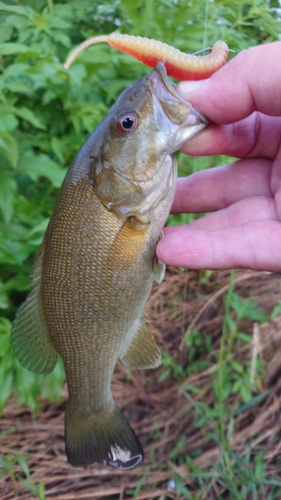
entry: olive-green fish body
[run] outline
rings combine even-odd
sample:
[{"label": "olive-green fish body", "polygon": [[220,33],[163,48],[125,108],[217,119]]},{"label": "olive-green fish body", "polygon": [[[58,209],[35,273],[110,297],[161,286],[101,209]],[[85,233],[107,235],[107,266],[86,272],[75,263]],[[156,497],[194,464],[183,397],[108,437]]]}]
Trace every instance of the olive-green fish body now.
[{"label": "olive-green fish body", "polygon": [[173,152],[206,125],[206,121],[178,96],[172,84],[167,80],[163,66],[159,65],[152,73],[124,91],[111,111],[81,149],[67,175],[61,190],[33,271],[34,287],[27,300],[18,311],[12,331],[12,342],[16,356],[25,367],[39,373],[50,372],[55,365],[58,353],[63,359],[69,391],[65,420],[66,451],[69,462],[77,466],[100,462],[124,469],[135,467],[144,458],[140,442],[111,396],[111,379],[118,357],[130,368],[153,368],[160,364],[161,356],[142,313],[154,280],[161,282],[166,268],[155,257],[155,248],[171,206],[175,190],[176,168]]}]

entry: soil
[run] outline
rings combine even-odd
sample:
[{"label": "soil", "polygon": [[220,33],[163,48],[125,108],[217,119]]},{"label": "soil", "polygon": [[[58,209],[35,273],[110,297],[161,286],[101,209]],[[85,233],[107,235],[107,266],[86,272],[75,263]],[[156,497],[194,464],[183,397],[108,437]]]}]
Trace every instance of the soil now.
[{"label": "soil", "polygon": [[[190,476],[190,466],[185,456],[192,457],[193,463],[208,472],[220,460],[220,450],[217,442],[212,436],[213,429],[204,408],[216,409],[214,385],[224,319],[225,297],[229,288],[230,272],[210,272],[184,271],[169,267],[163,284],[154,287],[146,309],[150,322],[151,329],[158,343],[169,355],[164,357],[164,365],[157,370],[141,371],[128,371],[121,363],[117,363],[112,382],[113,395],[142,442],[145,454],[144,463],[136,469],[125,472],[95,464],[87,468],[74,469],[67,462],[64,451],[64,409],[67,398],[67,387],[63,391],[60,404],[56,405],[40,398],[40,411],[34,415],[27,407],[19,407],[16,399],[12,398],[4,411],[0,425],[2,456],[7,458],[16,455],[25,455],[30,472],[28,481],[38,485],[44,477],[46,499],[66,500],[83,499],[177,499],[174,482],[174,478],[178,476],[194,495],[199,484]],[[252,319],[240,317],[231,309],[231,316],[238,326],[237,330],[251,336],[252,341],[247,343],[237,339],[233,344],[228,359],[236,360],[249,374],[249,379],[255,386],[256,403],[243,411],[241,395],[230,390],[226,402],[225,426],[229,423],[228,414],[233,414],[233,430],[230,439],[231,449],[241,456],[250,451],[252,460],[262,450],[264,451],[268,477],[276,473],[275,464],[281,448],[280,433],[281,316],[262,324]],[[280,279],[275,274],[247,271],[237,271],[235,275],[235,292],[247,300],[254,300],[269,316],[280,300]],[[16,499],[29,500],[35,497],[19,479],[25,477],[20,464],[13,467],[13,472],[0,476],[0,500]],[[217,498],[218,492],[223,495],[223,487],[218,483],[207,498]],[[187,347],[186,338],[192,334],[193,344]]]}]

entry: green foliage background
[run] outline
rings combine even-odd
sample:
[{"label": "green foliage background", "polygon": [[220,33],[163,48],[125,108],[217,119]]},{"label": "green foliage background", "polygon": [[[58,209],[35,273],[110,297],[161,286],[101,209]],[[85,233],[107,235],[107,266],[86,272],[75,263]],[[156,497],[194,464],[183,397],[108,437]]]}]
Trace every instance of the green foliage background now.
[{"label": "green foliage background", "polygon": [[[222,38],[236,52],[256,44],[269,42],[280,38],[280,22],[276,8],[280,6],[276,0],[265,1],[259,0],[218,0],[201,2],[197,0],[115,0],[106,3],[99,0],[47,1],[40,0],[18,1],[8,0],[0,4],[0,255],[0,412],[4,407],[13,389],[21,402],[36,408],[39,391],[51,399],[58,399],[64,378],[61,364],[49,377],[38,377],[21,368],[14,359],[9,340],[11,322],[18,307],[28,293],[29,277],[35,256],[47,225],[57,193],[66,172],[79,148],[105,115],[122,90],[150,70],[141,64],[105,45],[96,46],[85,51],[67,72],[62,65],[70,50],[89,36],[116,31],[158,39],[187,52],[193,52]],[[181,174],[187,174],[196,169],[209,167],[222,161],[218,158],[189,160],[182,155],[179,160]]]}]

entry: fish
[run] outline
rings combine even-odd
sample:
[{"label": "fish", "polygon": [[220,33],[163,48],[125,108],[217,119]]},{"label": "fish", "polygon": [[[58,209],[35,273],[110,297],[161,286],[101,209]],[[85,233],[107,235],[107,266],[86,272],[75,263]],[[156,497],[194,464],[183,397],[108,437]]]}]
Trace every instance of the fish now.
[{"label": "fish", "polygon": [[62,356],[68,388],[68,399],[65,411],[65,446],[67,458],[71,465],[79,467],[97,462],[124,470],[132,469],[142,462],[144,457],[142,446],[138,438],[114,400],[111,391],[111,380],[118,358],[128,367],[134,369],[157,368],[161,362],[161,353],[150,331],[148,322],[143,312],[154,281],[159,283],[164,279],[165,265],[158,260],[155,251],[174,198],[177,169],[174,153],[188,140],[204,128],[208,121],[177,93],[176,87],[168,78],[163,64],[159,62],[152,72],[124,90],[111,110],[81,148],[68,172],[58,195],[50,221],[32,271],[32,291],[17,312],[12,328],[11,341],[16,358],[25,368],[39,374],[51,372],[56,364],[58,356]]}]

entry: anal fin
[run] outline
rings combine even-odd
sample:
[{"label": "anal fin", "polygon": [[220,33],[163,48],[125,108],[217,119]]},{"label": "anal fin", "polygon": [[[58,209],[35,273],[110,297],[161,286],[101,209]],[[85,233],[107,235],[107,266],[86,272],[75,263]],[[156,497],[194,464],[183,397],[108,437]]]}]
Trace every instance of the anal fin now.
[{"label": "anal fin", "polygon": [[149,330],[147,326],[148,322],[142,317],[140,320],[138,327],[131,341],[126,350],[121,357],[121,361],[128,367],[138,369],[144,369],[157,368],[161,363],[161,353],[157,345],[153,336]]},{"label": "anal fin", "polygon": [[57,353],[50,338],[44,314],[41,290],[41,274],[45,243],[43,241],[36,260],[32,274],[33,279],[32,283],[33,289],[17,312],[15,319],[12,326],[11,340],[15,356],[24,368],[39,374],[51,372],[55,366],[57,359]]}]

